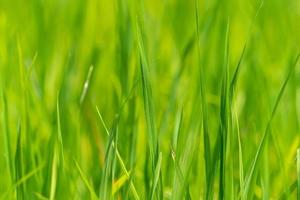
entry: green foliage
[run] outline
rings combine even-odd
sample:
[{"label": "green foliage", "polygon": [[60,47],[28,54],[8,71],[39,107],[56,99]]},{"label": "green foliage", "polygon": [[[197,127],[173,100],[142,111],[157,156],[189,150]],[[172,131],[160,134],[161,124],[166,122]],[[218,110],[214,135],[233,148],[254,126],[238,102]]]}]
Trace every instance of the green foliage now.
[{"label": "green foliage", "polygon": [[170,199],[174,200],[191,199],[300,199],[300,158],[299,154],[300,110],[299,22],[300,4],[297,0],[286,1],[282,0],[271,1],[237,0],[220,1],[192,0],[106,0],[102,1],[92,0],[14,0],[0,0],[0,194],[0,199],[98,199],[102,200],[117,199]]}]

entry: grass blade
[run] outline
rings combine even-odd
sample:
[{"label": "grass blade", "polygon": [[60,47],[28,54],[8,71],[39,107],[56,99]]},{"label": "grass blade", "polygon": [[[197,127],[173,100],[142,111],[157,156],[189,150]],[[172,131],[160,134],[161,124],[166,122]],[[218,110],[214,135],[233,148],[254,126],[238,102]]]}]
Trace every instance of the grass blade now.
[{"label": "grass blade", "polygon": [[300,149],[297,149],[297,199],[300,199]]},{"label": "grass blade", "polygon": [[246,199],[247,195],[251,188],[251,186],[253,182],[254,177],[253,177],[256,170],[262,154],[268,133],[269,133],[271,127],[272,121],[274,117],[278,106],[286,87],[289,80],[298,62],[300,54],[298,54],[294,62],[291,66],[288,74],[279,92],[274,105],[272,111],[271,115],[269,119],[262,138],[259,145],[254,159],[247,175],[245,182],[243,191],[242,198]]},{"label": "grass blade", "polygon": [[59,98],[59,94],[58,92],[56,105],[57,115],[57,128],[58,136],[59,148],[60,154],[62,161],[61,160],[62,167],[64,163],[64,159],[63,144],[62,136],[61,125],[60,112],[60,108],[59,103],[60,105]]},{"label": "grass blade", "polygon": [[84,101],[87,94],[87,93],[89,86],[93,71],[94,68],[93,65],[91,65],[88,72],[86,80],[85,80],[81,95],[80,100],[80,104],[81,106]]},{"label": "grass blade", "polygon": [[115,195],[126,182],[127,180],[128,182],[129,177],[125,174],[121,176],[118,180],[113,183],[112,194],[113,195]]},{"label": "grass blade", "polygon": [[1,119],[2,129],[4,137],[5,153],[6,163],[8,167],[9,171],[9,174],[11,182],[12,183],[14,182],[15,178],[14,172],[15,172],[14,168],[13,157],[11,149],[11,144],[10,133],[8,127],[8,119],[7,102],[6,97],[2,88],[1,93],[1,102],[2,112]]},{"label": "grass blade", "polygon": [[[117,147],[115,146],[114,141],[112,144],[116,151],[117,158],[120,164],[121,168],[123,172],[124,173],[125,173],[128,178],[130,178],[130,174],[128,170],[127,170],[124,162],[119,152]],[[96,107],[97,113],[100,119],[101,123],[103,126],[107,135],[110,136],[110,133],[107,127],[99,110],[97,106]],[[140,198],[133,183],[131,179],[130,180],[130,189],[133,195],[136,200],[139,200]]]},{"label": "grass blade", "polygon": [[57,175],[58,171],[57,166],[57,161],[58,157],[57,155],[57,151],[56,144],[53,150],[55,152],[53,153],[52,168],[51,182],[50,191],[50,198],[48,199],[52,200],[56,199],[55,198],[57,182]]},{"label": "grass blade", "polygon": [[[200,94],[201,98],[202,114],[203,134],[204,152],[205,163],[206,177],[206,183],[208,187],[206,189],[206,193],[207,197],[208,199],[209,189],[210,191],[209,187],[213,184],[210,183],[211,179],[209,176],[211,168],[211,152],[209,135],[208,122],[207,100],[206,93],[205,79],[204,74],[204,69],[203,71],[204,66],[200,66]],[[197,41],[197,45],[198,59],[200,63],[200,43],[199,22],[199,7],[198,2],[197,0],[195,1],[196,5],[196,25]]]},{"label": "grass blade", "polygon": [[162,154],[160,151],[159,155],[158,160],[155,171],[154,177],[153,181],[154,180],[152,188],[151,197],[150,199],[152,200],[154,197],[154,196],[158,182],[160,178],[161,174],[161,166],[162,158]]},{"label": "grass blade", "polygon": [[[146,120],[147,129],[149,145],[151,165],[152,167],[152,181],[154,184],[155,170],[155,165],[158,161],[158,154],[159,148],[158,143],[158,139],[155,120],[154,107],[152,98],[152,94],[151,85],[149,79],[148,72],[149,68],[148,67],[148,63],[145,51],[142,37],[142,33],[140,27],[138,23],[136,23],[137,37],[138,48],[140,56],[140,62],[142,82],[142,86],[144,105],[144,109]],[[159,180],[160,178],[158,185],[159,192],[157,194],[161,198],[163,197],[163,193],[161,183],[162,181],[160,177]],[[153,190],[153,186],[152,184],[152,189],[150,190]]]},{"label": "grass blade", "polygon": [[79,173],[84,183],[88,189],[90,194],[91,199],[93,200],[97,200],[98,198],[92,186],[89,182],[87,178],[80,167],[76,160],[74,160],[74,162]]}]

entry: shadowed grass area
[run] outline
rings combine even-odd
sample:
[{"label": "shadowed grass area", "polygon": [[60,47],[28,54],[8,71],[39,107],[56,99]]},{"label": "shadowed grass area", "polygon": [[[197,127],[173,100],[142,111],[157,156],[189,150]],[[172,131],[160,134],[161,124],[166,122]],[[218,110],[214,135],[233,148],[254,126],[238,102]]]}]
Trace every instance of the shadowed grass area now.
[{"label": "shadowed grass area", "polygon": [[213,1],[201,0],[75,0],[0,0],[0,185],[0,199],[136,199],[175,199],[300,199],[299,135],[300,131],[300,60],[300,2],[296,0],[285,1],[281,0],[268,1],[244,0]]}]

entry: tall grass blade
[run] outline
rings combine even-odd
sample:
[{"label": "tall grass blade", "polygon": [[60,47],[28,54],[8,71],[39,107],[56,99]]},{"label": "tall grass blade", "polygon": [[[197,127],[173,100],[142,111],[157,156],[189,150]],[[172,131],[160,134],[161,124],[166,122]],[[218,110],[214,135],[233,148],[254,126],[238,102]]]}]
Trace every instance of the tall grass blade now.
[{"label": "tall grass blade", "polygon": [[6,97],[4,93],[3,89],[1,89],[1,111],[2,109],[1,116],[2,132],[4,137],[3,139],[5,147],[5,153],[6,163],[9,171],[8,171],[11,183],[13,183],[15,179],[15,174],[13,158],[14,157],[12,153],[11,146],[11,138],[8,126],[9,126],[8,121],[8,117],[7,102]]},{"label": "tall grass blade", "polygon": [[58,158],[56,144],[53,150],[55,152],[53,153],[52,166],[51,184],[50,189],[50,198],[48,199],[53,200],[57,198],[55,198],[57,183],[57,172],[58,174],[57,162]]},{"label": "tall grass blade", "polygon": [[57,129],[58,135],[59,149],[61,160],[62,167],[64,164],[64,157],[63,146],[62,133],[61,126],[60,111],[60,107],[59,103],[60,105],[59,98],[59,94],[58,92],[56,105],[57,117]]},{"label": "tall grass blade", "polygon": [[[148,69],[149,71],[148,64],[146,54],[142,37],[142,33],[139,25],[137,21],[136,25],[137,33],[137,40],[140,59],[141,74],[142,80],[142,86],[144,105],[144,109],[146,120],[147,129],[149,145],[150,153],[150,157],[152,169],[152,175],[151,179],[153,184],[154,183],[155,171],[155,166],[158,161],[158,154],[159,148],[158,143],[158,139],[155,120],[154,107],[153,103],[152,96],[151,84],[149,80]],[[158,198],[162,198],[163,194],[161,182],[161,176],[159,179],[158,188],[159,192],[157,194]],[[154,186],[152,183],[152,189],[152,191]]]},{"label": "tall grass blade", "polygon": [[160,151],[157,164],[155,170],[154,179],[152,180],[154,180],[151,193],[151,198],[149,199],[153,200],[155,192],[156,192],[156,188],[160,177],[161,175],[161,166],[162,158],[162,154]]},{"label": "tall grass blade", "polygon": [[254,159],[252,163],[248,173],[246,177],[242,196],[245,200],[252,186],[252,184],[254,180],[254,174],[259,164],[261,156],[263,151],[267,136],[270,130],[272,123],[272,121],[274,117],[277,110],[277,108],[282,97],[288,82],[298,62],[300,54],[298,54],[295,60],[290,67],[289,72],[279,92],[274,105],[272,111],[271,115],[269,119],[262,138],[259,145]]},{"label": "tall grass blade", "polygon": [[[18,128],[17,143],[15,157],[15,163],[16,169],[15,167],[16,173],[15,171],[16,179],[16,180],[20,180],[24,175],[25,174],[24,169],[24,157],[23,153],[22,144],[21,127]],[[18,184],[14,183],[17,185],[16,190],[17,199],[23,199],[25,198],[25,194],[26,192],[24,182],[20,183],[22,184]]]},{"label": "tall grass blade", "polygon": [[227,196],[225,195],[226,187],[226,179],[225,181],[226,175],[226,157],[227,143],[228,133],[229,135],[230,117],[231,117],[229,105],[229,68],[228,64],[229,60],[229,52],[228,54],[229,48],[229,21],[228,21],[226,30],[225,43],[224,48],[225,46],[224,55],[224,75],[223,79],[221,95],[220,104],[221,105],[220,110],[220,116],[221,124],[220,131],[221,135],[220,150],[220,168],[219,189],[219,199],[223,199]]},{"label": "tall grass blade", "polygon": [[[207,102],[206,91],[206,86],[204,74],[204,69],[203,71],[204,66],[200,66],[200,93],[201,99],[202,115],[203,133],[204,153],[205,162],[206,178],[206,185],[210,187],[212,184],[210,183],[211,179],[209,176],[211,168],[211,156],[210,141],[209,137],[208,120]],[[199,7],[198,2],[199,1],[195,0],[196,8],[196,24],[197,42],[198,62],[200,63],[201,56],[200,55],[200,35],[199,31],[200,27],[199,26]],[[206,193],[206,195],[208,195],[210,190],[207,186]]]}]

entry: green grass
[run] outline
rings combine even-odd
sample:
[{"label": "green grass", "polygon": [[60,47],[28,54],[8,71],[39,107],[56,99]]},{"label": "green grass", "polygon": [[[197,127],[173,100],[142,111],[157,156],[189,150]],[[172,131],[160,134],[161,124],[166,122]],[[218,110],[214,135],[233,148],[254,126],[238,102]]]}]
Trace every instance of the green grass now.
[{"label": "green grass", "polygon": [[84,0],[73,1],[69,0],[1,0],[0,5],[0,179],[0,199],[90,199],[94,200],[125,199],[173,200],[192,199],[300,199],[300,155],[299,151],[300,117],[300,45],[300,2],[295,0],[288,1],[280,0],[268,1],[244,0],[213,1],[199,0],[114,0],[110,1]]}]

